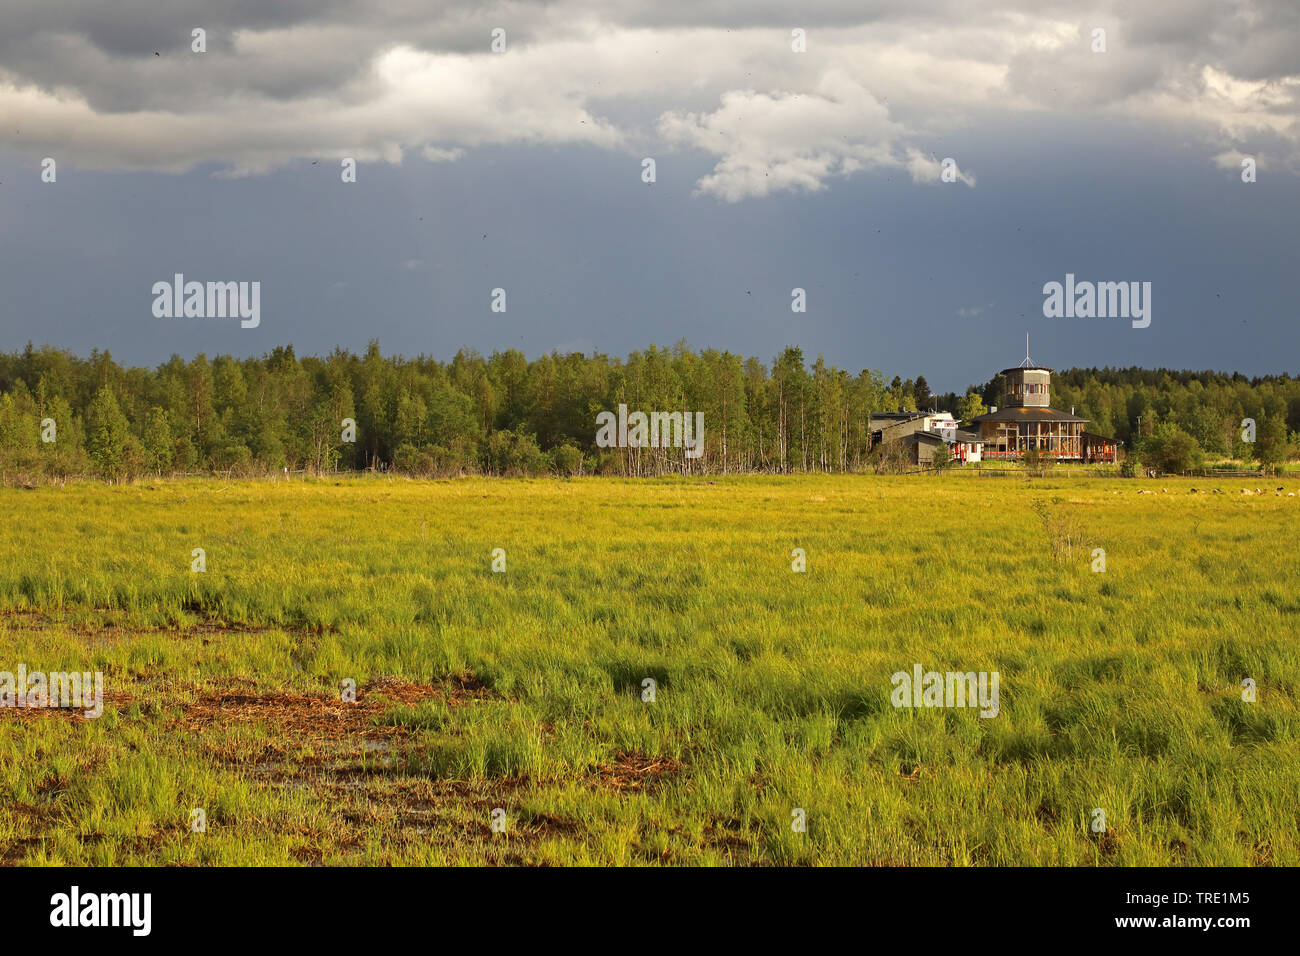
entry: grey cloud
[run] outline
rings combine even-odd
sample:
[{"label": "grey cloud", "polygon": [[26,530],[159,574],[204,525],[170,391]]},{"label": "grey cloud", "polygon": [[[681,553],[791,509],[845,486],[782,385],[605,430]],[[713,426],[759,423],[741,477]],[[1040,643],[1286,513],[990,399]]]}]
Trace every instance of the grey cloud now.
[{"label": "grey cloud", "polygon": [[[590,143],[607,148],[682,146],[718,156],[716,171],[700,188],[730,198],[823,187],[827,180],[873,165],[905,163],[910,150],[932,148],[922,135],[970,124],[980,113],[1110,109],[1179,124],[1206,139],[1207,162],[1254,130],[1286,138],[1281,155],[1296,155],[1300,141],[1300,9],[1290,0],[1099,3],[1088,9],[1063,0],[825,2],[791,7],[783,0],[506,2],[487,9],[467,0],[432,5],[416,0],[238,0],[215,9],[203,0],[119,0],[108,7],[61,0],[11,0],[0,33],[0,111],[15,117],[22,135],[0,130],[0,142],[106,168],[180,170],[211,161],[245,173],[334,152],[394,162],[434,144],[433,159],[456,157],[455,149],[491,143]],[[838,76],[855,102],[877,104],[883,117],[861,130],[856,108],[820,91]],[[1230,96],[1209,88],[1207,68],[1233,80],[1268,84],[1258,92],[1230,84]],[[506,58],[488,53],[489,30],[505,26],[511,50]],[[1087,31],[1098,24],[1110,32],[1106,54],[1090,52]],[[789,51],[789,30],[809,30],[807,54]],[[190,53],[190,29],[208,30],[208,53]],[[780,142],[785,133],[814,135],[816,142],[792,148]]]}]

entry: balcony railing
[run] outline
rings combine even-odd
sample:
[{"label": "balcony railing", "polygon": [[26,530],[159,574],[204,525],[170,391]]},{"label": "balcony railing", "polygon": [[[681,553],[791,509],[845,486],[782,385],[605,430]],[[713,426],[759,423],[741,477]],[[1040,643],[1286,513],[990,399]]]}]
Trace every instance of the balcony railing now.
[{"label": "balcony railing", "polygon": [[[1045,449],[1041,452],[1049,457],[1053,457],[1061,461],[1072,460],[1083,460],[1103,462],[1112,462],[1116,461],[1114,453],[1086,456],[1079,452],[1064,452]],[[981,456],[985,460],[1011,461],[1023,458],[1026,452],[1021,451],[1003,451],[992,449],[984,449]]]}]

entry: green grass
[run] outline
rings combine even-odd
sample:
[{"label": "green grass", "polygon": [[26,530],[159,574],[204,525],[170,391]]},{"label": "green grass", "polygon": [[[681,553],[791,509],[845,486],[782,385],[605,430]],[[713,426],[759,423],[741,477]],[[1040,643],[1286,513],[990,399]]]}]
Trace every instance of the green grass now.
[{"label": "green grass", "polygon": [[[847,476],[702,480],[204,481],[0,491],[0,670],[102,670],[109,702],[98,721],[59,711],[0,710],[0,861],[25,864],[533,863],[537,864],[1300,865],[1299,497],[1274,496],[1275,480],[936,479]],[[891,707],[891,673],[927,669],[999,672],[1001,713]],[[190,809],[206,810],[207,833],[190,832]],[[1090,571],[1092,547],[1106,549],[1106,573]],[[192,548],[206,550],[207,573],[191,573]],[[791,573],[794,547],[806,549],[808,572]],[[506,549],[507,572],[491,572],[492,549]],[[1092,808],[1105,810],[1106,832],[1089,831]],[[343,680],[356,681],[358,703],[340,701]],[[1242,701],[1242,678],[1257,681],[1258,701]],[[791,831],[793,809],[807,811],[807,833]],[[658,683],[655,703],[640,699],[645,677]],[[490,829],[495,807],[507,812],[506,832]]]}]

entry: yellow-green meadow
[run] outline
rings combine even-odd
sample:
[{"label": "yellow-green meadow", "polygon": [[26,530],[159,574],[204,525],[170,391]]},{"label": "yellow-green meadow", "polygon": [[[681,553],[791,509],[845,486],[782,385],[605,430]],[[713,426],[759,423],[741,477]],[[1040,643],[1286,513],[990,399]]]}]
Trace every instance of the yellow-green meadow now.
[{"label": "yellow-green meadow", "polygon": [[[0,490],[0,672],[102,672],[102,717],[71,708],[0,707],[0,859],[9,864],[430,864],[434,863],[1007,865],[1300,865],[1299,483],[1295,479],[1173,480],[849,476],[419,481],[373,477],[250,481],[192,480]],[[893,674],[926,671],[998,674],[997,716],[966,707],[895,707]]]}]

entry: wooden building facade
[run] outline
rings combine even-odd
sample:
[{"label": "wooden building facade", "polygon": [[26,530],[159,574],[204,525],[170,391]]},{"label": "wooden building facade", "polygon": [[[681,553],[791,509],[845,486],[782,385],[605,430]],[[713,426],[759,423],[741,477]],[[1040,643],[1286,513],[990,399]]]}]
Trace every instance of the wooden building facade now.
[{"label": "wooden building facade", "polygon": [[1006,383],[1005,397],[1006,406],[992,409],[987,414],[974,418],[972,422],[983,442],[983,458],[995,460],[1018,459],[1028,452],[1036,450],[1060,461],[1114,460],[1116,445],[1115,440],[1093,435],[1091,442],[1085,440],[1084,427],[1089,420],[1050,407],[1050,387],[1051,369],[1034,365],[1027,359],[1020,367],[1001,371]]}]

